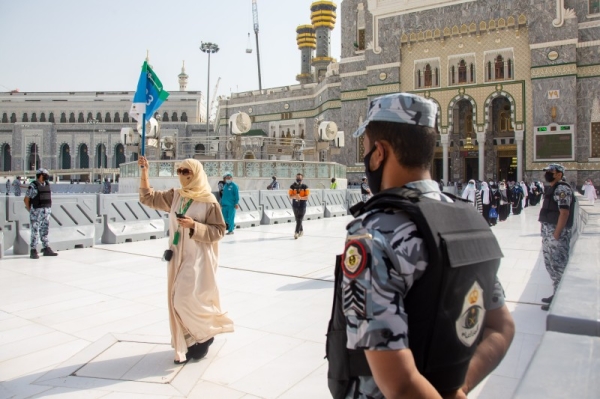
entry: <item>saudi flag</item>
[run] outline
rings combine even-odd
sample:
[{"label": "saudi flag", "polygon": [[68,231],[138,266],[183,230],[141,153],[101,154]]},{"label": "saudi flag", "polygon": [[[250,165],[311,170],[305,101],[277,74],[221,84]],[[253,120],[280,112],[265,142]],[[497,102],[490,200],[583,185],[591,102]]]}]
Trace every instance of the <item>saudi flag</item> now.
[{"label": "saudi flag", "polygon": [[145,113],[147,122],[150,119],[168,97],[169,93],[164,90],[161,82],[158,77],[145,60],[143,65],[139,80],[130,111],[130,116],[139,122]]}]

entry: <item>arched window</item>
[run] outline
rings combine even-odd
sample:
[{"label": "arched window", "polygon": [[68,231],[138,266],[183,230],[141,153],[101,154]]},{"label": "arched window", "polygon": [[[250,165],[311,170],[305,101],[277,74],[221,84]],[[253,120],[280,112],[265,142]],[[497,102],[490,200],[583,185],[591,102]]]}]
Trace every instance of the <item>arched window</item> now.
[{"label": "arched window", "polygon": [[16,114],[14,113],[11,114],[10,122],[12,123],[16,123],[17,121]]},{"label": "arched window", "polygon": [[102,121],[102,117],[101,112],[97,112],[96,119],[100,124]]},{"label": "arched window", "polygon": [[195,155],[204,155],[205,153],[205,146],[202,144],[197,144],[195,147]]},{"label": "arched window", "polygon": [[22,122],[29,122],[27,113],[23,113],[22,118]]},{"label": "arched window", "polygon": [[88,148],[86,144],[80,144],[79,149],[79,168],[81,169],[85,169],[89,168],[89,159]]},{"label": "arched window", "polygon": [[88,112],[87,116],[87,120],[88,122],[92,120],[93,119],[93,115],[92,112]]},{"label": "arched window", "polygon": [[181,119],[182,122],[187,122],[188,120],[186,112],[182,112]]},{"label": "arched window", "polygon": [[8,117],[7,113],[3,113],[2,119],[2,123],[8,123]]},{"label": "arched window", "polygon": [[40,155],[38,146],[34,143],[30,144],[30,149],[28,162],[28,166],[31,171],[39,169],[41,164],[40,159]]},{"label": "arched window", "polygon": [[60,123],[66,123],[67,121],[66,117],[66,113],[63,112],[62,114],[61,112]]},{"label": "arched window", "polygon": [[11,171],[12,169],[12,161],[11,148],[9,144],[4,144],[2,147],[2,165],[3,171]]},{"label": "arched window", "polygon": [[104,118],[105,123],[111,123],[111,117],[109,112],[107,112],[105,116],[105,120]]},{"label": "arched window", "polygon": [[498,56],[495,60],[495,78],[496,80],[500,79],[504,79],[504,60],[502,56],[498,54]]},{"label": "arched window", "polygon": [[168,122],[169,120],[169,116],[167,112],[164,112],[163,114],[162,121],[164,122]]},{"label": "arched window", "polygon": [[37,116],[35,112],[33,114],[32,112],[31,118],[31,122],[37,122],[38,120],[37,121]]},{"label": "arched window", "polygon": [[435,85],[436,87],[439,86],[439,68],[436,67],[435,70]]},{"label": "arched window", "polygon": [[96,152],[95,156],[96,162],[95,162],[97,167],[100,168],[107,168],[107,155],[106,146],[103,144],[98,144],[96,148]]},{"label": "arched window", "polygon": [[451,66],[451,83],[454,84],[456,83],[455,66],[453,66],[455,65]]},{"label": "arched window", "polygon": [[178,117],[177,112],[173,112],[171,120],[174,122],[177,122],[178,121]]},{"label": "arched window", "polygon": [[44,112],[43,111],[40,115],[40,122],[46,122],[46,117]]},{"label": "arched window", "polygon": [[421,74],[421,70],[417,70],[417,88],[421,88],[422,86]]},{"label": "arched window", "polygon": [[53,112],[50,112],[48,121],[51,123],[55,123],[55,120]]},{"label": "arched window", "polygon": [[467,68],[465,60],[461,60],[458,65],[458,80],[459,84],[462,83],[467,83]]},{"label": "arched window", "polygon": [[117,112],[116,111],[114,118],[114,123],[119,123],[121,122],[119,113]]},{"label": "arched window", "polygon": [[69,123],[75,123],[76,119],[75,120],[75,115],[72,111],[70,114],[69,121]]},{"label": "arched window", "polygon": [[85,123],[84,115],[83,112],[81,112],[78,114],[78,118],[77,122],[80,123]]},{"label": "arched window", "polygon": [[126,159],[124,151],[124,146],[120,143],[115,146],[115,167],[119,169],[120,164],[125,163]]},{"label": "arched window", "polygon": [[508,59],[507,62],[507,71],[508,79],[512,79],[513,77],[513,63],[511,59]]},{"label": "arched window", "polygon": [[475,68],[473,63],[471,63],[470,66],[470,83],[474,83],[475,81]]},{"label": "arched window", "polygon": [[491,61],[488,61],[487,66],[487,77],[488,81],[491,81],[492,79],[492,65]]},{"label": "arched window", "polygon": [[427,87],[432,87],[433,80],[432,77],[432,70],[430,64],[428,64],[425,66],[424,77],[424,86]]},{"label": "arched window", "polygon": [[60,149],[60,168],[64,170],[65,169],[71,169],[71,159],[70,148],[68,144],[63,144]]},{"label": "arched window", "polygon": [[123,118],[123,123],[130,123],[130,120],[128,112],[125,112]]}]

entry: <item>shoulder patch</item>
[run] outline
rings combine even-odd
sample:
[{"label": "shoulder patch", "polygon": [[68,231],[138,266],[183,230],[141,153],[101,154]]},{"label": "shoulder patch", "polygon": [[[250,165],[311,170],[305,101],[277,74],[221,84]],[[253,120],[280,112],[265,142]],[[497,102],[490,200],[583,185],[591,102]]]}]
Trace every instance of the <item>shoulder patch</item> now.
[{"label": "shoulder patch", "polygon": [[367,252],[362,242],[355,240],[351,240],[346,245],[343,258],[343,271],[347,278],[353,279],[360,275],[366,266],[367,260]]},{"label": "shoulder patch", "polygon": [[471,288],[466,294],[460,316],[456,321],[456,331],[458,339],[467,347],[471,347],[477,339],[482,329],[483,323],[485,316],[485,312],[483,296],[483,290],[479,284],[476,281]]}]

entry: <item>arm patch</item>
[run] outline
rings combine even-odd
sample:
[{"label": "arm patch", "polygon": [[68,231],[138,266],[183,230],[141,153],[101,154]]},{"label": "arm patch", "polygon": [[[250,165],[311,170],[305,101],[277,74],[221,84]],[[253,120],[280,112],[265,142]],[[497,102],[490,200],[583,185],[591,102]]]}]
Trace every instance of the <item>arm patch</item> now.
[{"label": "arm patch", "polygon": [[366,249],[362,242],[355,240],[351,240],[346,245],[342,260],[343,272],[348,279],[353,279],[359,276],[362,272],[367,264],[368,256]]}]

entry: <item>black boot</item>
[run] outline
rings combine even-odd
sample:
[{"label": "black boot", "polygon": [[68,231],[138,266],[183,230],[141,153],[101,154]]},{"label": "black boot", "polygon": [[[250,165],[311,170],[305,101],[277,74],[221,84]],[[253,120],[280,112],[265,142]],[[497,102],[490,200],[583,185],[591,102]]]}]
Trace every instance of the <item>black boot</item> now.
[{"label": "black boot", "polygon": [[540,300],[544,303],[548,304],[552,303],[552,302],[554,295],[551,296],[547,298],[543,298]]},{"label": "black boot", "polygon": [[59,255],[50,248],[51,247],[45,247],[47,248],[43,248],[42,252],[44,256],[55,256]]},{"label": "black boot", "polygon": [[209,340],[203,343],[197,343],[190,347],[188,347],[188,354],[195,360],[199,360],[206,356],[208,352],[209,346],[213,343],[214,339],[215,338],[210,338]]},{"label": "black boot", "polygon": [[33,259],[39,259],[39,257],[38,253],[36,249],[31,249],[30,252],[30,258]]}]

